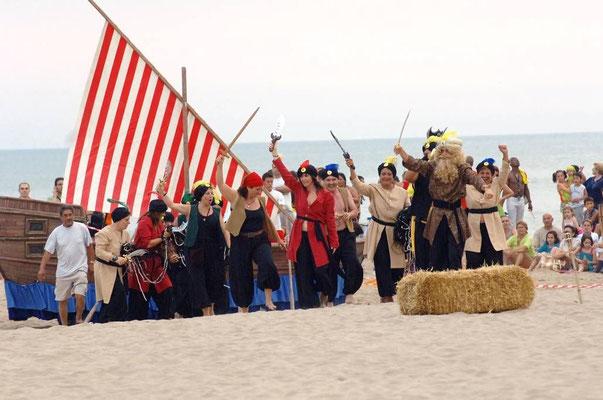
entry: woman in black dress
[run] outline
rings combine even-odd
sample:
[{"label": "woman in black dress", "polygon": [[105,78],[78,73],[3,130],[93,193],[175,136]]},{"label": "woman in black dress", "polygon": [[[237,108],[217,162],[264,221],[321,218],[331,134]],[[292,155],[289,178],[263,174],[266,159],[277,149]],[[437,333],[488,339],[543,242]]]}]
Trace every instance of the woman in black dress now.
[{"label": "woman in black dress", "polygon": [[230,247],[230,241],[220,214],[220,209],[212,206],[214,197],[213,188],[208,182],[196,182],[193,186],[194,201],[191,205],[174,203],[166,194],[162,183],[158,184],[157,191],[170,208],[185,215],[188,221],[184,246],[189,251],[186,261],[191,279],[191,303],[193,310],[202,310],[203,316],[214,315],[214,304],[219,301],[225,280],[224,271],[224,246]]}]

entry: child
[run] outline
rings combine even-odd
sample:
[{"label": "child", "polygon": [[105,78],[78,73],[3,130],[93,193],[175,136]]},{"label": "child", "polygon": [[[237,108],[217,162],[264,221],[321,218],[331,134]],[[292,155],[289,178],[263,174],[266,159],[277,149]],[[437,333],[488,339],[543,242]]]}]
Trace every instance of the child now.
[{"label": "child", "polygon": [[591,197],[586,197],[584,200],[584,204],[585,208],[583,218],[584,216],[584,220],[588,220],[587,219],[591,221],[593,226],[593,231],[595,231],[598,223],[599,215],[598,210],[595,209],[595,203],[593,198]]},{"label": "child", "polygon": [[582,183],[581,176],[577,174],[573,176],[573,181],[570,187],[571,199],[569,204],[574,212],[574,214],[579,224],[581,225],[583,221],[583,212],[584,208],[583,206],[584,200],[587,196],[586,188]]},{"label": "child", "polygon": [[570,205],[566,205],[563,209],[563,217],[562,226],[568,226],[568,225],[572,226],[577,229],[580,225],[577,220],[574,214],[574,212],[571,206]]},{"label": "child", "polygon": [[576,254],[577,263],[580,271],[587,271],[594,272],[594,263],[593,261],[594,257],[594,253],[593,240],[590,236],[584,235],[581,240],[580,247],[577,249]]},{"label": "child", "polygon": [[552,267],[553,259],[550,253],[553,248],[559,248],[560,240],[556,231],[553,230],[547,233],[545,242],[537,250],[537,254],[531,264],[528,270],[532,270],[538,267]]}]

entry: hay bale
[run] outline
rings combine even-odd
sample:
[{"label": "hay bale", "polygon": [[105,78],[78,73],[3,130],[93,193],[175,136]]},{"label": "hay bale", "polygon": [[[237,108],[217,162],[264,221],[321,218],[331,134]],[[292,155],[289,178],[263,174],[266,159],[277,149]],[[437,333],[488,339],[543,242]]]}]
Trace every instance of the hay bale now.
[{"label": "hay bale", "polygon": [[474,313],[497,312],[529,307],[535,295],[534,285],[532,279],[524,269],[516,266],[495,266],[469,270],[434,272],[419,271],[400,280],[397,285],[397,297],[400,307],[401,313],[407,315],[444,314],[457,312]]}]

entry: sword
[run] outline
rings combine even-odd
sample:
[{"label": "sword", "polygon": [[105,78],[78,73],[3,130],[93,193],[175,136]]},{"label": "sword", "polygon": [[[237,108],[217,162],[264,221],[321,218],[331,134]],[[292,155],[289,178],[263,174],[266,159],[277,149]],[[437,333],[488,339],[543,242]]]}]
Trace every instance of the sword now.
[{"label": "sword", "polygon": [[330,133],[333,138],[342,151],[343,153],[343,158],[347,160],[351,158],[349,153],[344,149],[338,139],[330,129]]},{"label": "sword", "polygon": [[397,143],[399,144],[401,140],[402,135],[404,131],[407,121],[411,112],[410,108],[407,114],[402,127],[401,130],[398,141]]}]

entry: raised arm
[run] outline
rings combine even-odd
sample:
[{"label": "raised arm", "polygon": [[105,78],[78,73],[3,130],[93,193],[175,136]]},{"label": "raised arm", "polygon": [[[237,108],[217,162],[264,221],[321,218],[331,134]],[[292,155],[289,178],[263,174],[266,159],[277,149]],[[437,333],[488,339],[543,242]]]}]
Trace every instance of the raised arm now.
[{"label": "raised arm", "polygon": [[409,170],[425,176],[427,176],[430,172],[431,165],[428,161],[416,159],[408,154],[406,152],[400,144],[396,144],[394,147],[395,154],[400,155],[403,161],[403,166]]},{"label": "raised arm", "polygon": [[220,216],[219,221],[220,219],[220,224],[221,230],[225,240],[226,245],[229,249],[231,246],[230,238],[230,234],[226,229],[224,219]]},{"label": "raised arm", "polygon": [[284,164],[280,156],[279,156],[272,161],[280,173],[284,181],[286,186],[290,188],[293,192],[300,188],[300,184],[296,177],[294,177]]},{"label": "raised arm", "polygon": [[508,180],[508,178],[510,171],[509,159],[507,146],[505,145],[499,145],[498,147],[502,154],[503,158],[502,157],[502,162],[500,170],[499,181],[501,183],[501,187],[505,185]]},{"label": "raised arm", "polygon": [[161,179],[157,185],[155,190],[170,209],[186,216],[188,220],[190,213],[190,204],[185,204],[175,203],[167,193],[165,189],[165,183]]},{"label": "raised arm", "polygon": [[237,192],[225,183],[223,175],[223,169],[224,155],[220,153],[216,159],[216,181],[219,189],[221,193],[226,199],[228,201],[232,204],[236,200],[237,196]]}]

